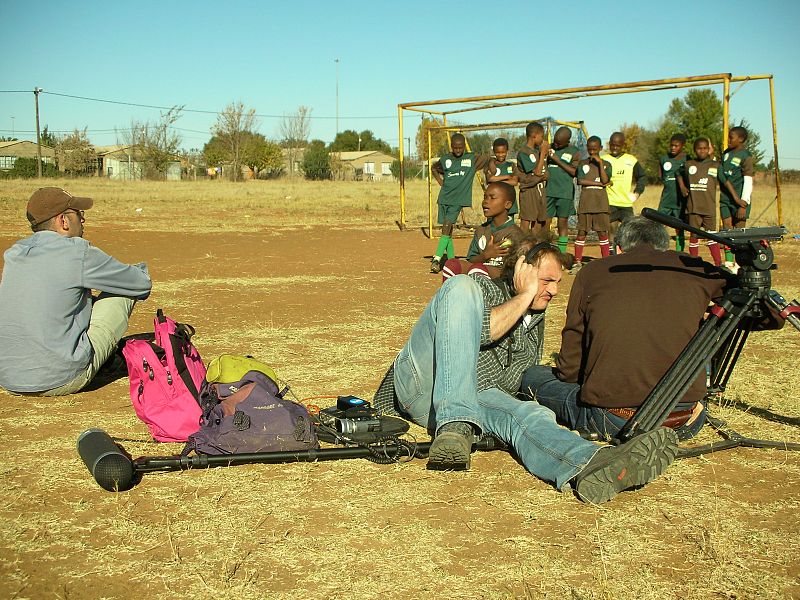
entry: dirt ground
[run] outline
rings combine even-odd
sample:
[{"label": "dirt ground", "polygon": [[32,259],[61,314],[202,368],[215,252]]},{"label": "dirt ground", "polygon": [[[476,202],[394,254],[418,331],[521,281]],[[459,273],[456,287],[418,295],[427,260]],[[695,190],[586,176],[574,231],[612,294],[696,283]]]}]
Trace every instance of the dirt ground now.
[{"label": "dirt ground", "polygon": [[[361,460],[279,465],[259,465],[147,475],[132,491],[116,494],[98,488],[75,451],[76,438],[83,430],[98,426],[121,440],[133,456],[177,453],[182,445],[153,443],[131,408],[126,378],[96,390],[56,400],[0,394],[0,532],[0,598],[401,598],[438,596],[456,598],[800,598],[800,550],[797,511],[800,506],[800,454],[776,450],[736,449],[678,462],[654,483],[601,506],[587,506],[532,476],[506,451],[479,453],[468,473],[427,472],[424,460],[382,466]],[[223,352],[249,353],[274,366],[300,398],[348,393],[369,398],[440,280],[427,272],[433,244],[416,230],[402,232],[390,224],[289,225],[230,228],[232,214],[214,206],[203,210],[203,230],[174,232],[125,220],[88,223],[86,238],[123,261],[147,261],[155,284],[151,298],[136,307],[129,331],[150,331],[156,308],[197,328],[195,342],[206,361]],[[800,443],[797,360],[800,334],[788,327],[751,336],[723,403],[713,411],[744,434]],[[800,241],[788,240],[775,246],[780,269],[774,273],[774,287],[790,298],[800,297]],[[566,274],[558,297],[548,310],[546,354],[556,351],[572,276]],[[2,251],[25,231],[9,226],[0,238]],[[457,239],[456,251],[466,252],[467,239]],[[712,441],[716,434],[704,430],[699,440]]]}]

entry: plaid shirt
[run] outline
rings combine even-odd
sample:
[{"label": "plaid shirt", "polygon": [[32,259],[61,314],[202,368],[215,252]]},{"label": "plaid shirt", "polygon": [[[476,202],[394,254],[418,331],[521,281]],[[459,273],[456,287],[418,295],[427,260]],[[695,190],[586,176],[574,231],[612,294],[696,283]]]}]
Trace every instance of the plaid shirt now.
[{"label": "plaid shirt", "polygon": [[[518,392],[523,374],[530,367],[539,363],[541,358],[544,335],[544,313],[527,313],[500,339],[492,341],[490,337],[490,317],[492,308],[508,301],[511,297],[506,285],[479,275],[471,275],[481,289],[484,300],[480,345],[477,363],[477,391],[495,387],[513,396]],[[384,377],[373,399],[373,405],[384,414],[397,414],[394,402],[393,364]]]}]

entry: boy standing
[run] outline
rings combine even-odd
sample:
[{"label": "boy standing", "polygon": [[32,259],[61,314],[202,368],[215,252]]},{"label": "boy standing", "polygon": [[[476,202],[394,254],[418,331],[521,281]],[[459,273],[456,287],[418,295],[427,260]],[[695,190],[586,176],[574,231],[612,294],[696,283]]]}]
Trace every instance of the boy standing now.
[{"label": "boy standing", "polygon": [[[743,127],[738,126],[730,129],[728,137],[728,149],[724,152],[721,168],[719,173],[720,191],[720,211],[724,229],[737,228],[744,228],[749,217],[751,204],[751,196],[753,188],[754,162],[752,155],[745,147],[745,143],[748,137],[748,131]],[[734,266],[733,254],[726,248],[726,266]]]},{"label": "boy standing", "polygon": [[549,230],[550,218],[557,217],[558,245],[559,249],[562,253],[566,253],[568,240],[568,218],[575,213],[574,199],[575,195],[575,189],[573,179],[576,174],[576,167],[580,158],[578,148],[570,144],[571,133],[568,127],[560,127],[556,132],[553,139],[553,146],[549,152],[547,169],[549,176],[546,188],[547,196],[547,220],[546,229]]},{"label": "boy standing", "polygon": [[520,218],[522,231],[532,229],[535,233],[544,228],[547,218],[545,187],[548,175],[546,168],[546,158],[549,153],[550,145],[544,138],[544,128],[539,122],[531,122],[526,127],[526,145],[522,147],[518,153],[515,173],[518,179],[520,189],[519,200]]},{"label": "boy standing", "polygon": [[443,280],[461,273],[468,273],[478,268],[492,278],[498,277],[502,269],[503,261],[508,254],[511,240],[506,238],[522,235],[522,231],[514,222],[509,212],[516,199],[515,188],[506,182],[492,182],[486,188],[482,205],[484,216],[488,219],[475,232],[467,254],[467,263],[455,259],[447,260],[442,271]]},{"label": "boy standing", "polygon": [[[514,171],[514,165],[511,161],[507,160],[509,145],[507,140],[501,137],[494,140],[492,148],[493,148],[494,157],[489,162],[485,171],[486,183],[504,182],[512,186],[518,185],[518,181]],[[513,218],[519,211],[515,192],[513,205],[507,213]]]},{"label": "boy standing", "polygon": [[[711,145],[708,138],[698,138],[694,143],[694,154],[696,158],[687,160],[681,174],[682,182],[681,192],[687,199],[687,217],[689,225],[709,231],[716,231],[716,203],[717,182],[719,163],[710,157]],[[708,247],[716,266],[721,266],[721,252],[717,242],[709,239]],[[691,233],[689,240],[689,252],[692,256],[699,257],[699,241],[696,234]]]},{"label": "boy standing", "polygon": [[601,254],[604,258],[609,255],[609,200],[607,192],[608,187],[613,186],[612,178],[612,165],[607,161],[600,158],[600,152],[602,148],[600,137],[592,136],[587,141],[588,158],[578,163],[576,173],[577,183],[581,188],[578,212],[578,229],[575,241],[575,262],[574,269],[580,269],[587,231],[593,230],[597,232],[600,245]]},{"label": "boy standing", "polygon": [[[671,137],[668,154],[661,156],[659,160],[659,176],[663,184],[663,188],[657,212],[679,219],[683,219],[685,207],[682,199],[686,197],[682,179],[676,176],[682,169],[687,159],[684,149],[686,138],[683,134],[676,134]],[[680,252],[684,251],[685,243],[684,232],[680,230],[675,230],[676,251]]]},{"label": "boy standing", "polygon": [[433,175],[441,187],[437,202],[439,207],[438,221],[442,226],[442,234],[431,262],[431,273],[439,273],[442,269],[442,258],[446,256],[452,258],[455,254],[451,235],[455,223],[463,207],[472,207],[472,186],[475,174],[479,170],[483,170],[488,163],[488,157],[484,155],[477,155],[471,152],[466,152],[466,141],[463,134],[456,133],[451,136],[451,151],[434,164],[432,168]]},{"label": "boy standing", "polygon": [[[645,188],[647,176],[646,172],[634,155],[624,153],[625,137],[622,132],[614,132],[609,139],[609,153],[600,157],[611,164],[612,170],[611,182],[613,186],[608,189],[608,200],[610,207],[610,231],[612,240],[619,224],[626,218],[633,215],[633,205],[643,192]],[[631,188],[635,179],[635,187],[631,194]]]}]

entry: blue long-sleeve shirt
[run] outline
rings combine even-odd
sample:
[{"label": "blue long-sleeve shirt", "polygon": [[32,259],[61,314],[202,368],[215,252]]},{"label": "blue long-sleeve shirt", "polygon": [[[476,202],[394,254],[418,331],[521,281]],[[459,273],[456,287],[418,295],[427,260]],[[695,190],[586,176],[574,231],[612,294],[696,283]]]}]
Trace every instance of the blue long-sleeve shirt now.
[{"label": "blue long-sleeve shirt", "polygon": [[79,237],[65,237],[53,231],[40,231],[17,242],[4,253],[4,264],[0,289],[0,387],[17,392],[37,392],[51,389],[71,381],[89,366],[93,352],[87,333],[92,309],[91,291],[95,290],[136,299],[145,299],[151,291],[151,281],[145,264],[129,265],[120,262]]}]

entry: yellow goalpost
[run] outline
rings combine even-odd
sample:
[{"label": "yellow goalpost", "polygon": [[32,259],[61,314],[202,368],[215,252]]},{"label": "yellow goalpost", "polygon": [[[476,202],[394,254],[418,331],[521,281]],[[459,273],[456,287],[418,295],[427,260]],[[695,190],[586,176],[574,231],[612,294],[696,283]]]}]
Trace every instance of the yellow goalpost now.
[{"label": "yellow goalpost", "polygon": [[[447,126],[448,115],[505,107],[534,104],[598,96],[657,91],[706,86],[722,85],[723,113],[723,144],[727,141],[729,126],[729,111],[731,95],[731,85],[737,83],[741,86],[751,81],[764,80],[768,81],[772,131],[778,224],[782,224],[781,183],[778,156],[778,145],[775,109],[774,78],[772,74],[736,76],[729,73],[716,74],[570,88],[469,97],[398,103],[398,117],[399,139],[404,140],[403,121],[405,110],[441,117],[443,125],[437,128],[428,128],[427,148],[430,155],[431,129],[443,129],[449,131],[463,131],[480,129],[501,128],[506,124],[496,123],[492,124]],[[400,219],[397,223],[401,229],[406,229],[406,199],[403,144],[399,144]],[[433,237],[430,160],[430,156],[428,161],[429,211],[429,231]]]}]

